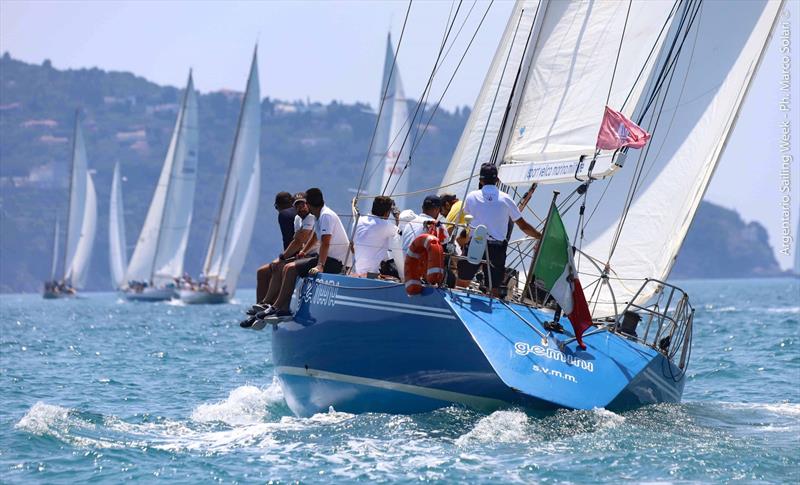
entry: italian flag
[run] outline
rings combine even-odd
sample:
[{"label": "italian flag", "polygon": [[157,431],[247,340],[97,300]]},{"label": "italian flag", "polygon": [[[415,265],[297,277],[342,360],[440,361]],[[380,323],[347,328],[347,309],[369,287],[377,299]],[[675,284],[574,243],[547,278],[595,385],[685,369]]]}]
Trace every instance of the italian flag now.
[{"label": "italian flag", "polygon": [[535,281],[544,287],[558,303],[571,322],[577,342],[581,349],[587,349],[582,340],[583,333],[593,324],[587,302],[580,284],[573,260],[573,249],[569,242],[568,237],[556,205],[552,204],[547,224],[539,246],[539,250],[533,270]]}]

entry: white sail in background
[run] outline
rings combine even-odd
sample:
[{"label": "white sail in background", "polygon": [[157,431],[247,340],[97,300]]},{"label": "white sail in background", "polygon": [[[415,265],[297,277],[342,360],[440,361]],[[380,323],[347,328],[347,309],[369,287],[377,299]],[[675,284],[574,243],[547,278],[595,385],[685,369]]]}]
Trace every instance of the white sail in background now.
[{"label": "white sail in background", "polygon": [[53,241],[52,257],[50,277],[50,281],[55,281],[57,268],[58,264],[59,250],[59,242],[60,222],[57,218],[54,230],[53,238],[54,242]]},{"label": "white sail in background", "polygon": [[[671,89],[666,94],[660,121],[653,131],[648,152],[640,151],[645,157],[638,188],[618,239],[615,234],[619,220],[599,225],[600,233],[587,239],[583,251],[611,267],[610,282],[616,301],[623,304],[630,301],[644,278],[667,279],[687,232],[732,130],[753,76],[766,47],[771,30],[780,12],[781,2],[756,0],[732,4],[725,2],[703,2],[688,35],[684,49],[675,66]],[[609,292],[605,288],[594,298],[597,308],[593,313],[594,317],[614,314]],[[633,179],[635,170],[621,170],[612,180],[618,192],[625,192]],[[621,212],[621,205],[609,206],[604,202],[600,209]],[[641,294],[636,302],[642,305],[653,294]],[[583,264],[581,271],[593,271],[590,264]],[[629,164],[633,165],[634,157],[630,157]]]},{"label": "white sail in background", "polygon": [[[411,121],[408,111],[408,104],[403,88],[398,66],[396,62],[390,34],[388,34],[383,75],[380,94],[383,105],[377,129],[367,173],[366,193],[370,195],[386,194],[393,197],[398,207],[405,207],[405,201],[403,196],[396,197],[392,195],[408,193],[410,167],[406,167],[412,142],[408,134],[411,128]],[[367,199],[370,208],[373,199]]]},{"label": "white sail in background", "polygon": [[[510,17],[478,97],[441,184],[445,192],[453,193],[462,199],[467,190],[467,179],[480,169],[481,164],[489,161],[497,140],[519,68],[522,63],[526,44],[530,36],[540,0],[523,0],[517,2]],[[470,189],[477,188],[477,179],[468,184]],[[524,82],[524,78],[519,83],[520,89]]]},{"label": "white sail in background", "polygon": [[119,163],[115,163],[111,189],[109,212],[109,252],[112,281],[115,288],[120,288],[124,286],[127,263],[126,237],[125,232],[121,179]]},{"label": "white sail in background", "polygon": [[190,71],[188,82],[163,167],[143,226],[125,276],[125,281],[140,281],[149,282],[156,286],[163,285],[182,275],[184,259],[192,216],[198,157],[198,104]]},{"label": "white sail in background", "polygon": [[254,52],[245,94],[243,100],[232,153],[226,177],[219,213],[215,222],[204,266],[204,274],[211,287],[221,290],[224,286],[231,295],[235,292],[237,283],[250,243],[258,207],[260,187],[260,161],[259,157],[261,129],[260,94],[257,58]]},{"label": "white sail in background", "polygon": [[[675,4],[672,0],[647,0],[621,1],[610,0],[598,2],[577,2],[555,1],[543,2],[539,13],[542,17],[531,41],[529,70],[513,125],[509,124],[503,165],[500,169],[500,179],[507,184],[555,183],[573,180],[577,169],[585,177],[594,152],[599,128],[606,104],[630,117],[655,63],[655,52],[666,37],[666,28],[662,33],[662,28],[668,20]],[[612,152],[603,152],[597,159],[592,176],[610,175],[618,166],[611,161]],[[578,168],[582,156],[586,157],[585,162]]]},{"label": "white sail in background", "polygon": [[81,125],[76,114],[72,161],[72,169],[70,187],[69,210],[65,250],[64,280],[73,287],[80,289],[85,285],[95,237],[97,209],[95,189],[91,176],[88,172],[86,151]]}]

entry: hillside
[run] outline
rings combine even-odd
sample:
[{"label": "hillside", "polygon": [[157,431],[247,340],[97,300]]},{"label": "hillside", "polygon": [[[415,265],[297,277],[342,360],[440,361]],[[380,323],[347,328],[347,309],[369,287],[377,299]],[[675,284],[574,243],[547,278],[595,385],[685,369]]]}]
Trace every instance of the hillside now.
[{"label": "hillside", "polygon": [[[68,166],[75,109],[79,107],[99,201],[97,234],[88,290],[107,290],[111,288],[108,266],[108,201],[113,165],[119,160],[125,181],[123,185],[128,245],[134,246],[163,161],[178,106],[180,90],[174,87],[163,87],[129,73],[92,69],[56,70],[47,61],[38,66],[15,60],[7,52],[0,60],[0,292],[39,291],[42,279],[49,273],[52,232],[56,219],[66,220]],[[296,191],[319,185],[336,211],[346,213],[361,170],[375,119],[373,110],[369,105],[279,101],[268,97],[262,100],[262,191],[256,227],[241,286],[253,286],[247,272],[276,253],[278,241],[274,234],[273,195],[280,190]],[[772,275],[778,271],[763,228],[756,223],[744,224],[736,213],[704,203],[675,268],[675,276],[695,277]],[[195,211],[186,260],[187,272],[198,273],[210,233],[232,144],[242,93],[223,91],[199,95],[200,129],[199,175],[196,192]],[[428,187],[437,185],[470,112],[465,108],[454,111],[438,110],[415,156],[414,165],[412,187]],[[242,87],[247,73],[243,67]]]}]

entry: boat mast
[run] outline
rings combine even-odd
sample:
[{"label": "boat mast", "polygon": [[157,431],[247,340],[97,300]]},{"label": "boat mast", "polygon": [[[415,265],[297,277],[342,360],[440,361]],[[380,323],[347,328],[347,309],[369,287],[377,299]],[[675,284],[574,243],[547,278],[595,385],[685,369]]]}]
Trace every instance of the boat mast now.
[{"label": "boat mast", "polygon": [[72,225],[71,214],[71,209],[73,204],[72,197],[72,192],[74,183],[75,169],[75,159],[77,136],[79,117],[79,109],[75,109],[75,118],[73,136],[70,178],[68,197],[67,220],[67,230],[64,245],[64,279],[66,283],[67,270],[68,271],[66,258],[68,250],[68,246],[70,238],[70,230]]},{"label": "boat mast", "polygon": [[170,174],[167,181],[167,187],[165,193],[165,197],[161,215],[159,223],[158,233],[156,239],[156,245],[151,265],[149,285],[153,286],[155,266],[159,250],[165,214],[172,184],[175,158],[181,141],[189,90],[193,89],[192,76],[192,70],[190,69],[187,85],[184,93],[179,116],[179,123],[175,146],[172,157]]},{"label": "boat mast", "polygon": [[[216,248],[216,243],[219,236],[219,227],[222,216],[226,194],[228,193],[231,176],[234,168],[235,157],[238,146],[240,132],[243,119],[245,115],[245,108],[250,88],[249,82],[257,59],[257,44],[253,54],[246,90],[242,99],[234,140],[234,144],[230,157],[228,169],[226,173],[224,187],[220,202],[218,214],[212,232],[212,239],[209,254],[210,258],[207,262],[207,267],[204,271],[207,277],[210,270]],[[218,273],[215,277],[213,291],[217,292],[222,266],[222,259],[226,250],[231,221],[229,212],[228,217],[229,224],[226,229],[220,254]],[[233,211],[235,204],[231,204],[231,214]],[[238,191],[238,179],[236,188]]]}]

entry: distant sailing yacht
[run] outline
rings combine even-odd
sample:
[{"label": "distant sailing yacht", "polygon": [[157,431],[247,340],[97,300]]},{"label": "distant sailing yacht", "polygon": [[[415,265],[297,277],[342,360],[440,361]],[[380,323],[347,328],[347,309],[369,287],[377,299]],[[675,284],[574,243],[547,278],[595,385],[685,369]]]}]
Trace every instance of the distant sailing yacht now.
[{"label": "distant sailing yacht", "polygon": [[261,124],[257,48],[253,56],[247,85],[238,122],[235,140],[227,172],[218,214],[214,224],[201,278],[197,285],[188,281],[181,283],[186,287],[180,289],[180,298],[187,303],[225,303],[234,295],[238,279],[250,244],[257,211],[260,187],[260,161],[259,157]]},{"label": "distant sailing yacht", "polygon": [[58,247],[59,225],[57,221],[54,233],[53,255],[50,280],[44,283],[43,297],[48,299],[70,297],[76,295],[76,290],[82,288],[86,282],[95,236],[97,212],[96,195],[93,182],[87,168],[87,159],[84,140],[78,113],[76,111],[70,183],[68,216],[64,255],[64,274],[61,280],[55,279],[58,262]]},{"label": "distant sailing yacht", "polygon": [[[371,195],[385,194],[391,196],[408,192],[409,180],[409,169],[405,166],[408,161],[412,143],[409,137],[412,121],[408,111],[408,102],[405,95],[391,39],[390,33],[387,40],[383,76],[380,95],[382,100],[378,106],[383,106],[377,128],[366,179],[366,194]],[[405,207],[405,196],[393,197],[397,207]],[[372,205],[369,198],[367,206]]]},{"label": "distant sailing yacht", "polygon": [[188,80],[165,161],[143,226],[125,275],[122,288],[126,298],[130,300],[151,301],[168,300],[176,295],[176,281],[182,274],[192,215],[196,178],[198,154],[198,104],[190,70]]},{"label": "distant sailing yacht", "polygon": [[125,278],[125,274],[127,267],[127,254],[123,207],[121,179],[119,163],[115,163],[114,172],[112,181],[109,210],[109,253],[112,282],[116,290],[124,287]]}]

